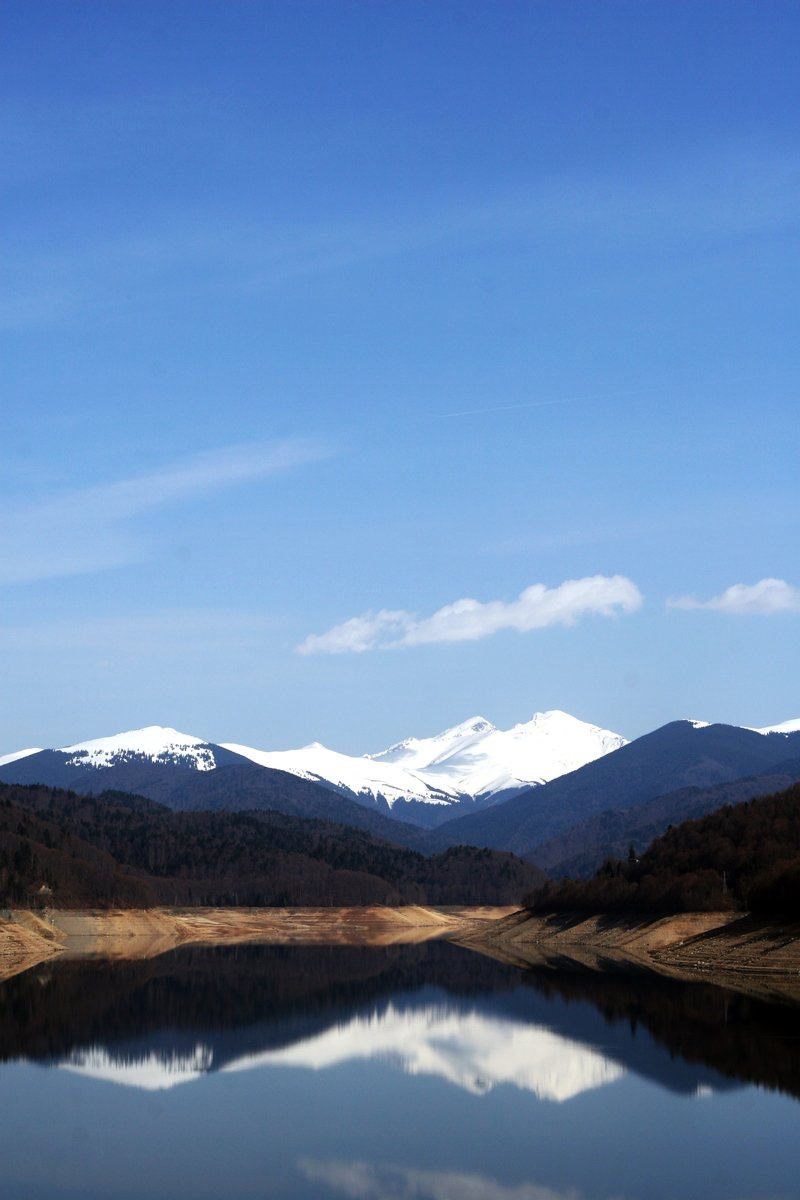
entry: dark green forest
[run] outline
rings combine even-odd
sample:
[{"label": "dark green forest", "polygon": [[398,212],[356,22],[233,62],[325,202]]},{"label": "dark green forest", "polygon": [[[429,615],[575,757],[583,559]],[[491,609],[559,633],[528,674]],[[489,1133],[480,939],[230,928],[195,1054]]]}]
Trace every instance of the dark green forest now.
[{"label": "dark green forest", "polygon": [[591,880],[568,879],[544,884],[525,899],[527,906],[537,913],[560,911],[605,912],[632,911],[672,913],[686,911],[747,911],[767,915],[800,916],[800,785],[796,784],[780,793],[726,806],[707,816],[672,827],[638,857],[632,845],[625,860],[608,859]]},{"label": "dark green forest", "polygon": [[400,904],[515,904],[544,878],[538,869],[511,854],[458,846],[433,858],[390,844],[358,829],[314,819],[292,817],[276,812],[176,812],[144,798],[113,791],[90,797],[49,786],[0,784],[0,906],[96,907],[174,905],[242,905],[246,906]]}]

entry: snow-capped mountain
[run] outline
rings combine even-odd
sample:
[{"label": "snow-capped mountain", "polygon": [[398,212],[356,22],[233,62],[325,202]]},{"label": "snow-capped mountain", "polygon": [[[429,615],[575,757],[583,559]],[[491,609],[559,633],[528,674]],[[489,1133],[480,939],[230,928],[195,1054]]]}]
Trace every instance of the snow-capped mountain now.
[{"label": "snow-capped mountain", "polygon": [[83,742],[60,748],[60,752],[68,756],[68,765],[92,766],[100,768],[136,761],[147,760],[157,764],[178,766],[203,771],[212,770],[218,765],[211,744],[198,737],[182,733],[170,727],[149,726],[141,729]]},{"label": "snow-capped mountain", "polygon": [[533,715],[531,720],[504,732],[480,716],[429,739],[409,739],[371,757],[373,761],[394,763],[415,770],[430,782],[476,797],[493,796],[551,780],[626,744],[627,739],[618,734],[581,721],[558,709]]},{"label": "snow-capped mountain", "polygon": [[440,820],[452,815],[453,806],[484,807],[531,786],[553,779],[627,743],[622,736],[586,723],[559,711],[535,714],[530,721],[503,732],[482,717],[475,717],[428,739],[410,738],[375,754],[358,757],[339,754],[317,743],[294,751],[263,751],[239,744],[225,743],[224,748],[264,766],[285,771],[329,786],[360,801],[368,800],[387,806],[397,816],[421,817],[418,805],[438,806]]},{"label": "snow-capped mountain", "polygon": [[[626,744],[624,737],[556,711],[535,714],[531,720],[504,732],[478,716],[428,738],[409,738],[375,754],[359,756],[345,755],[316,742],[296,750],[265,750],[231,742],[219,745],[168,727],[151,726],[49,750],[19,751],[0,760],[3,777],[13,782],[40,781],[56,786],[80,786],[97,770],[106,776],[102,785],[154,794],[142,772],[156,768],[209,773],[222,766],[249,764],[289,774],[393,817],[432,826],[462,812],[484,807],[559,776]],[[165,791],[157,794],[169,802]]]},{"label": "snow-capped mountain", "polygon": [[[403,820],[432,827],[461,815],[494,806],[534,787],[563,777],[629,744],[623,736],[555,710],[536,714],[528,721],[503,731],[479,715],[428,738],[411,737],[377,753],[355,756],[339,753],[316,742],[296,750],[264,750],[236,743],[217,744],[169,727],[152,726],[76,743],[54,750],[26,749],[0,757],[0,778],[12,782],[32,782],[94,790],[93,776],[99,771],[104,777],[100,786],[135,791],[173,804],[163,773],[181,782],[180,807],[191,807],[195,789],[189,786],[191,774],[199,772],[211,783],[211,773],[222,767],[253,770],[253,765],[284,774],[270,776],[277,781],[288,774],[315,786],[328,819],[348,821],[346,815],[327,810],[325,796],[333,791],[346,800]],[[754,730],[743,727],[720,727],[789,742],[800,730],[800,718]],[[709,729],[707,721],[685,722],[700,734]],[[223,801],[218,797],[200,802],[217,808]],[[271,796],[267,806],[281,807],[280,798]],[[261,803],[250,792],[248,803]]]},{"label": "snow-capped mountain", "polygon": [[[749,798],[760,793],[754,777],[779,776],[774,786],[767,785],[761,794],[780,789],[780,775],[785,787],[797,779],[800,756],[800,731],[758,731],[737,726],[686,719],[672,722],[578,768],[481,811],[460,813],[435,833],[430,842],[439,850],[459,844],[480,845],[513,852],[551,872],[555,870],[591,872],[607,857],[620,854],[616,838],[623,837],[626,844],[648,842],[672,824],[678,824],[688,816],[704,815],[691,809],[700,803],[700,791],[709,799],[708,811],[732,800],[730,795],[717,800],[717,787],[741,781]],[[638,826],[638,809],[659,801],[644,827]],[[580,859],[577,869],[570,864],[573,857]],[[630,828],[632,836],[619,833]]]},{"label": "snow-capped mountain", "polygon": [[214,769],[219,764],[212,745],[203,739],[180,732],[170,727],[150,726],[120,733],[46,751],[39,746],[16,751],[0,757],[0,767],[43,753],[58,753],[69,766],[108,768],[128,763],[146,762],[205,771]]}]

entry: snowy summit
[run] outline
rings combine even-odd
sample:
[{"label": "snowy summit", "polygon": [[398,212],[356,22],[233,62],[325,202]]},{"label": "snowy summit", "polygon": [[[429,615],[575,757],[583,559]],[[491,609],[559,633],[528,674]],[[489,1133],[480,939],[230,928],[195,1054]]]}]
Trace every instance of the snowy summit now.
[{"label": "snowy summit", "polygon": [[530,786],[549,781],[626,744],[623,736],[581,721],[559,710],[535,714],[530,721],[502,732],[480,715],[429,738],[409,738],[379,752],[359,757],[340,754],[316,743],[298,750],[264,751],[228,742],[223,747],[262,765],[326,784],[358,798],[371,797],[392,807],[398,800],[438,805],[453,805],[465,800],[490,803]]},{"label": "snowy summit", "polygon": [[204,740],[168,727],[150,726],[144,728],[84,742],[61,748],[61,752],[67,755],[70,765],[83,766],[106,767],[122,763],[146,760],[161,764],[187,767],[202,771],[213,770],[217,765],[211,746]]}]

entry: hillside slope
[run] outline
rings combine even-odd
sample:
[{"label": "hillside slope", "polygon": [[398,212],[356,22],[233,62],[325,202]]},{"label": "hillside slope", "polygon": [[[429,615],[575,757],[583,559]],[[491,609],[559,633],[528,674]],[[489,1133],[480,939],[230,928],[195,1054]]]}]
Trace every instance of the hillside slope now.
[{"label": "hillside slope", "polygon": [[800,759],[792,759],[757,775],[752,775],[710,788],[686,788],[660,796],[644,804],[623,810],[609,810],[578,824],[537,848],[535,855],[537,864],[550,875],[590,877],[606,858],[624,858],[632,844],[639,853],[672,825],[704,816],[722,807],[784,790],[800,779]]},{"label": "hillside slope", "polygon": [[173,812],[146,799],[111,793],[95,797],[35,786],[0,785],[0,905],[44,905],[62,907],[150,906],[156,904],[339,905],[419,903],[456,904],[515,903],[544,877],[537,869],[511,856],[473,848],[455,849],[430,859],[349,827],[272,812]]},{"label": "hillside slope", "polygon": [[628,912],[659,912],[748,910],[758,913],[779,913],[796,919],[800,914],[800,784],[795,784],[783,792],[724,807],[700,819],[683,822],[658,838],[640,858],[606,862],[592,880],[569,880],[545,884],[530,901],[533,911]]},{"label": "hillside slope", "polygon": [[800,754],[800,732],[766,734],[738,727],[677,721],[644,736],[579,769],[482,812],[448,822],[432,833],[431,844],[437,848],[466,843],[505,849],[536,861],[539,846],[592,816],[611,809],[630,809],[670,792],[689,787],[706,788],[762,772]]}]

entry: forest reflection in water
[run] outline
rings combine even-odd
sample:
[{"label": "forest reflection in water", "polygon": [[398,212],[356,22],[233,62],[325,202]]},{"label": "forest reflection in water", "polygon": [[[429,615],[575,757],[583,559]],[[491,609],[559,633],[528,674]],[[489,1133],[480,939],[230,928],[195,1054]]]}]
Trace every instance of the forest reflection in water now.
[{"label": "forest reflection in water", "polygon": [[[493,1120],[519,1120],[523,1104],[546,1104],[565,1113],[546,1153],[562,1143],[567,1165],[575,1105],[594,1105],[582,1118],[600,1122],[594,1097],[608,1097],[600,1124],[609,1120],[609,1107],[626,1107],[623,1085],[645,1087],[658,1112],[657,1094],[696,1104],[699,1098],[743,1095],[753,1085],[786,1097],[800,1097],[800,1011],[729,991],[641,974],[518,969],[442,941],[418,946],[249,946],[184,949],[142,961],[52,961],[0,984],[0,1086],[29,1064],[60,1069],[36,1074],[29,1103],[41,1113],[48,1080],[102,1090],[109,1112],[117,1095],[196,1096],[203,1080],[226,1088],[226,1104],[270,1106],[283,1087],[302,1113],[323,1109],[327,1132],[305,1130],[301,1144],[271,1148],[269,1185],[251,1192],[230,1179],[230,1195],[417,1197],[504,1200],[506,1193],[481,1159],[466,1176],[460,1168],[475,1145],[443,1163],[431,1162],[422,1120],[439,1122],[444,1144],[469,1138],[468,1122],[478,1121],[472,1142],[483,1136],[486,1111],[462,1105],[496,1096]],[[396,1143],[382,1159],[336,1155],[355,1135],[351,1125],[335,1139],[338,1116],[327,1088],[351,1086],[357,1077],[360,1094],[338,1105],[356,1104],[365,1146],[387,1140],[386,1122],[369,1127],[381,1105],[388,1104],[412,1161],[398,1162]],[[514,1200],[592,1196],[584,1165],[564,1192],[530,1179],[522,1144],[509,1156],[516,1169]],[[59,1179],[37,1191],[32,1175],[19,1195],[65,1197],[73,1195]],[[159,1191],[152,1170],[144,1195],[188,1195],[174,1181]],[[0,1134],[4,1162],[16,1161],[9,1127]],[[796,1121],[800,1107],[784,1097],[780,1120]],[[76,1194],[94,1194],[76,1164]],[[598,1175],[598,1195],[613,1194],[611,1164],[609,1179]],[[367,1099],[377,1077],[363,1072],[380,1071],[382,1091]],[[793,1149],[784,1152],[782,1168],[791,1173]],[[761,1149],[767,1149],[757,1126],[750,1127]],[[540,1108],[529,1118],[545,1129]],[[781,1197],[779,1177],[769,1194]]]},{"label": "forest reflection in water", "polygon": [[[686,983],[645,974],[601,974],[589,971],[523,971],[441,941],[417,947],[245,946],[182,949],[145,961],[55,961],[0,984],[0,1061],[23,1058],[44,1063],[80,1062],[93,1054],[96,1061],[134,1061],[135,1053],[165,1064],[164,1082],[168,1084],[168,1065],[186,1060],[198,1045],[206,1047],[203,1070],[230,1069],[241,1059],[271,1053],[275,1063],[314,1063],[314,1048],[333,1062],[349,1055],[370,1057],[369,1039],[388,1056],[401,1057],[392,1046],[392,1023],[401,1037],[455,1037],[445,1031],[470,1021],[475,1038],[493,1022],[509,1038],[534,1029],[595,1054],[600,1047],[606,1060],[678,1090],[695,1090],[715,1074],[714,1087],[749,1082],[800,1097],[800,1011],[709,985]],[[468,1030],[460,1050],[467,1054]]]}]

